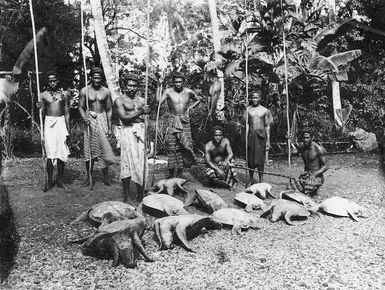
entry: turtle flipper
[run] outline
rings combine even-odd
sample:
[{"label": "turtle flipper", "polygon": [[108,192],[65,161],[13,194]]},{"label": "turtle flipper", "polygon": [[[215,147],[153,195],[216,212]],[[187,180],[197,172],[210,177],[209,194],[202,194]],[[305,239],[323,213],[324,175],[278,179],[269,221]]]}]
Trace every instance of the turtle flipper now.
[{"label": "turtle flipper", "polygon": [[233,226],[232,231],[231,229],[232,234],[236,234],[241,235],[241,222],[237,219],[233,219]]},{"label": "turtle flipper", "polygon": [[278,198],[271,193],[271,189],[268,189],[267,192],[272,198],[276,199]]},{"label": "turtle flipper", "polygon": [[187,197],[185,202],[184,205],[184,206],[188,206],[192,204],[197,198],[197,194],[195,191],[193,194],[189,194],[188,192],[188,197]]},{"label": "turtle flipper", "polygon": [[149,256],[148,255],[145,250],[141,241],[137,233],[138,232],[134,232],[132,237],[133,241],[133,242],[135,246],[145,259],[148,262],[152,262],[155,260]]},{"label": "turtle flipper", "polygon": [[[179,189],[186,193],[188,193],[186,189],[185,190],[180,182],[177,182],[176,185]],[[183,184],[185,183],[184,181]]]},{"label": "turtle flipper", "polygon": [[264,217],[268,216],[273,207],[273,205],[269,205],[261,214],[260,217]]},{"label": "turtle flipper", "polygon": [[137,212],[143,216],[144,216],[143,207],[143,203],[141,202],[138,207],[137,210]]},{"label": "turtle flipper", "polygon": [[253,207],[252,204],[247,204],[246,208],[245,206],[245,211],[249,213],[252,212]]},{"label": "turtle flipper", "polygon": [[158,221],[155,221],[153,224],[153,229],[156,236],[158,240],[158,246],[159,246],[158,250],[160,250],[162,247],[162,239],[160,229],[160,225]]},{"label": "turtle flipper", "polygon": [[350,210],[347,210],[348,215],[354,220],[354,221],[359,222],[359,220],[356,214]]},{"label": "turtle flipper", "polygon": [[195,252],[190,245],[187,239],[186,233],[186,229],[185,226],[178,224],[175,230],[177,236],[184,246],[188,251]]},{"label": "turtle flipper", "polygon": [[295,225],[291,220],[292,214],[288,212],[284,215],[284,218],[287,224],[294,226]]},{"label": "turtle flipper", "polygon": [[164,189],[164,185],[162,184],[158,186],[158,191],[153,194],[158,194],[162,192]]},{"label": "turtle flipper", "polygon": [[85,211],[80,214],[75,220],[70,223],[70,225],[73,225],[78,223],[82,221],[84,221],[88,219],[88,214],[89,216],[90,209],[89,209]]}]

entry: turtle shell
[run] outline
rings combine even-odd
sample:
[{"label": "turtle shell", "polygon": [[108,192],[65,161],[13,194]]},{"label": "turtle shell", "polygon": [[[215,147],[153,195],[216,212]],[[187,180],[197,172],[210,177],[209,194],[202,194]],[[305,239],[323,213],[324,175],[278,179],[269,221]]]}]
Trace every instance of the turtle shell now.
[{"label": "turtle shell", "polygon": [[241,227],[245,229],[253,226],[256,222],[257,218],[250,214],[242,210],[237,209],[233,208],[222,208],[222,209],[215,211],[212,215],[214,221],[222,224],[232,226],[234,225],[233,220],[235,219],[240,221]]},{"label": "turtle shell", "polygon": [[211,211],[215,211],[228,206],[227,204],[222,198],[212,191],[203,189],[195,189],[198,199],[203,206],[203,207],[213,210]]},{"label": "turtle shell", "polygon": [[[143,198],[142,202],[143,208],[147,213],[151,215],[160,217],[170,215],[189,214],[184,208],[184,203],[178,199],[168,195],[162,194],[153,194],[147,196]],[[176,214],[169,214],[173,212]]]},{"label": "turtle shell", "polygon": [[315,202],[308,196],[298,191],[292,190],[287,190],[289,191],[284,191],[280,193],[280,196],[281,198],[291,200],[299,203],[303,205],[307,208],[310,208],[316,206],[316,202]]},{"label": "turtle shell", "polygon": [[109,213],[116,216],[125,216],[128,210],[129,211],[133,211],[136,209],[132,205],[118,201],[106,201],[92,206],[90,211],[89,214],[89,218],[93,221],[97,223],[101,223],[102,218],[104,214]]},{"label": "turtle shell", "polygon": [[339,197],[332,197],[325,200],[321,203],[319,208],[323,211],[329,214],[331,214],[336,216],[349,217],[348,210],[354,213],[356,213],[360,211],[361,207],[356,203],[347,199]]},{"label": "turtle shell", "polygon": [[256,205],[260,205],[264,204],[263,200],[252,194],[244,192],[240,192],[238,193],[237,193],[234,199],[237,202],[245,206],[250,205],[248,204]]}]

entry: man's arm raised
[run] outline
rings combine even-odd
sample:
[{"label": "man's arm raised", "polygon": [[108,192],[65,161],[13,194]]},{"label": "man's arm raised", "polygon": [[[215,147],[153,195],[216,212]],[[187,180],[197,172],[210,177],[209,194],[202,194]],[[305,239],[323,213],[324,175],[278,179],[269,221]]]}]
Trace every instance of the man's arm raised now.
[{"label": "man's arm raised", "polygon": [[201,101],[201,98],[196,95],[191,89],[189,93],[190,94],[189,98],[193,100],[195,102],[190,106],[188,107],[187,112],[188,114],[190,111],[191,110],[199,105]]}]

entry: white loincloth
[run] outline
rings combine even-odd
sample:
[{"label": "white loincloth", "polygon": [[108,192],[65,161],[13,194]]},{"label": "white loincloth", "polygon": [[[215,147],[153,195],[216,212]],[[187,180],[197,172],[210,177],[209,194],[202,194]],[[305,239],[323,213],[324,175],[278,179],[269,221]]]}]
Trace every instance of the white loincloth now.
[{"label": "white loincloth", "polygon": [[46,155],[48,159],[53,159],[55,163],[56,159],[64,161],[62,162],[67,162],[69,153],[69,149],[66,143],[66,138],[69,134],[68,133],[64,116],[57,117],[49,116],[45,117],[44,133],[45,147]]},{"label": "white loincloth", "polygon": [[120,133],[121,160],[121,179],[123,179],[131,177],[132,181],[140,185],[143,185],[143,181],[144,153],[144,123],[135,123],[131,126],[122,126]]}]

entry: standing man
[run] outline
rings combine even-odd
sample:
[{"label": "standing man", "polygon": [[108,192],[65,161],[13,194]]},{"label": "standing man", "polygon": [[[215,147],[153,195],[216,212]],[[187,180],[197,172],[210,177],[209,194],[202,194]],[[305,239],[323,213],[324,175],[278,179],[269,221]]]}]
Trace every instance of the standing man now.
[{"label": "standing man", "polygon": [[[102,162],[103,181],[105,185],[110,186],[110,181],[108,175],[108,166],[118,162],[108,141],[111,136],[112,132],[111,115],[112,117],[112,104],[111,95],[109,89],[101,85],[102,79],[102,70],[98,67],[93,67],[91,70],[91,84],[81,89],[79,96],[79,112],[87,127],[89,127],[90,135],[88,137],[88,130],[85,126],[84,135],[84,156],[86,161],[87,179],[84,184],[85,187],[90,185],[90,174],[92,178],[94,162],[98,160]],[[84,106],[85,108],[88,100],[89,112],[85,111]],[[90,165],[90,153],[92,158]]]},{"label": "standing man", "polygon": [[144,98],[137,95],[139,81],[137,76],[128,72],[122,72],[120,78],[120,84],[122,91],[124,94],[115,100],[114,104],[114,108],[123,125],[121,129],[120,137],[121,159],[121,177],[123,188],[123,202],[131,202],[135,199],[132,194],[130,196],[130,183],[131,179],[136,184],[137,190],[137,201],[141,201],[143,198],[142,194],[143,192],[143,172],[144,162],[146,157],[144,151],[146,139],[145,134],[144,115],[150,112],[149,106],[145,104]]},{"label": "standing man", "polygon": [[[243,117],[245,122],[248,118],[248,125],[249,127],[247,139],[248,137],[248,167],[252,169],[256,169],[259,171],[264,171],[265,158],[266,154],[270,147],[270,132],[271,114],[268,109],[261,105],[261,90],[258,90],[251,93],[251,106],[247,107]],[[254,172],[250,170],[249,172],[250,178],[248,185],[250,185],[254,182],[253,178]],[[263,182],[263,173],[259,172],[259,182]]]},{"label": "standing man", "polygon": [[59,87],[59,81],[56,72],[50,71],[47,74],[47,89],[41,94],[42,102],[38,102],[36,106],[40,109],[43,107],[45,117],[44,128],[44,145],[47,158],[47,169],[48,179],[43,190],[45,192],[52,188],[54,186],[53,179],[53,169],[55,164],[57,163],[58,176],[57,179],[57,184],[59,188],[67,188],[63,183],[64,165],[68,158],[69,153],[69,149],[67,145],[67,139],[70,133],[70,116],[69,112],[70,108],[69,101],[69,96],[68,92]]},{"label": "standing man", "polygon": [[205,146],[205,154],[206,170],[205,175],[208,179],[212,185],[217,185],[221,182],[225,182],[230,188],[237,182],[236,178],[236,174],[231,167],[233,164],[233,152],[230,143],[228,139],[223,137],[223,129],[219,126],[215,126],[213,129],[213,136],[212,140],[208,142]]},{"label": "standing man", "polygon": [[[183,87],[185,79],[181,73],[175,73],[172,78],[173,80],[173,87],[166,89],[162,97],[161,102],[162,104],[166,99],[171,116],[169,123],[167,135],[168,166],[169,174],[168,178],[177,177],[181,177],[183,172],[183,167],[191,168],[191,165],[196,163],[195,156],[193,150],[193,142],[191,132],[189,116],[190,111],[197,106],[198,106],[201,100],[191,89]],[[189,105],[189,100],[193,100],[193,104]]]},{"label": "standing man", "polygon": [[328,169],[328,165],[326,156],[326,150],[322,146],[318,144],[313,141],[313,134],[309,128],[305,128],[302,132],[303,142],[297,149],[293,151],[293,154],[300,153],[304,163],[304,173],[300,174],[298,181],[296,181],[296,185],[302,193],[311,195],[315,195],[320,186],[324,183],[324,178],[323,173]]}]

